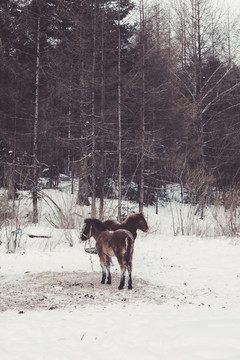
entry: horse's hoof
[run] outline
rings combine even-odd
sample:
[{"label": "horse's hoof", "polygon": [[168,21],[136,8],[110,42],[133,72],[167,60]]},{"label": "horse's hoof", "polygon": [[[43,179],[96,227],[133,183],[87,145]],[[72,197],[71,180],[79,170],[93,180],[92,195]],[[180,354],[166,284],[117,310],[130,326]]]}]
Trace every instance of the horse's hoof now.
[{"label": "horse's hoof", "polygon": [[120,286],[119,285],[118,290],[122,290],[123,288],[124,287]]},{"label": "horse's hoof", "polygon": [[107,284],[111,285],[111,281],[107,281]]},{"label": "horse's hoof", "polygon": [[105,284],[105,281],[101,281],[101,284]]},{"label": "horse's hoof", "polygon": [[128,286],[128,289],[131,290],[132,290],[132,286]]}]

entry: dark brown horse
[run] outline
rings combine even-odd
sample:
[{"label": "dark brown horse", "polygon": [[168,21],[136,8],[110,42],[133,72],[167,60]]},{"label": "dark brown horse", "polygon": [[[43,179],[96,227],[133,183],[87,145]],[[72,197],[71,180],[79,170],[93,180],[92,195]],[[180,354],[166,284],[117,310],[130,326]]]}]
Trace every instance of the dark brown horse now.
[{"label": "dark brown horse", "polygon": [[123,229],[129,230],[132,234],[135,240],[137,236],[137,231],[138,229],[144,232],[147,232],[149,228],[143,213],[139,212],[140,213],[135,213],[131,214],[121,223],[115,220],[108,220],[104,221],[104,223],[108,229],[112,230]]},{"label": "dark brown horse", "polygon": [[124,229],[120,229],[115,231],[111,231],[107,229],[106,225],[98,219],[93,219],[89,218],[84,220],[85,224],[83,228],[81,236],[81,240],[86,241],[92,236],[96,239],[96,246],[102,269],[102,279],[101,283],[104,284],[107,276],[107,284],[111,284],[111,278],[110,265],[112,256],[116,256],[121,270],[121,275],[120,284],[118,288],[120,290],[124,288],[125,282],[125,274],[127,269],[129,276],[128,285],[128,289],[132,289],[132,260],[134,248],[134,238],[131,232]]}]

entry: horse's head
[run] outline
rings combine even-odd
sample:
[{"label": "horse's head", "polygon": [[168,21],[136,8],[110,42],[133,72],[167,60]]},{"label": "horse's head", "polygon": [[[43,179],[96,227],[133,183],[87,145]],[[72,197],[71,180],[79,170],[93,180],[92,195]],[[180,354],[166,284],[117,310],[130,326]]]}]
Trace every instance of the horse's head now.
[{"label": "horse's head", "polygon": [[107,228],[105,224],[101,221],[97,219],[93,218],[88,218],[84,220],[85,225],[84,226],[81,233],[80,239],[84,241],[88,240],[92,236],[96,239],[100,233],[107,230]]},{"label": "horse's head", "polygon": [[146,232],[150,229],[149,228],[143,213],[141,212],[137,214],[138,226],[138,227],[141,231]]},{"label": "horse's head", "polygon": [[85,223],[82,230],[80,238],[83,241],[87,241],[92,235],[92,227],[90,222],[89,219],[85,219],[84,222]]}]

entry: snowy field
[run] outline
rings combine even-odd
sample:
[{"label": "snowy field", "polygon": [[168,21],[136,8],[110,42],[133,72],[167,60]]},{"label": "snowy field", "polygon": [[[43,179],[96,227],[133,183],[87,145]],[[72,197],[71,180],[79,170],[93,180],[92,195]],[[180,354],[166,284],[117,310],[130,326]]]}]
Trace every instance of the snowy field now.
[{"label": "snowy field", "polygon": [[[84,244],[79,242],[79,230],[72,230],[66,235],[66,231],[52,228],[44,219],[37,227],[24,226],[19,248],[15,254],[7,254],[4,241],[0,248],[0,360],[51,360],[104,359],[109,358],[114,360],[132,358],[138,360],[240,360],[240,241],[236,238],[181,236],[173,237],[172,232],[172,212],[163,208],[156,216],[152,209],[146,209],[145,214],[150,226],[150,231],[146,235],[139,232],[135,244],[133,267],[133,290],[118,290],[120,272],[115,258],[112,271],[113,285],[100,285],[101,275],[97,254],[91,256],[84,251]],[[31,238],[27,235],[32,234],[51,234],[51,238]],[[69,233],[74,246],[69,246]],[[47,209],[42,209],[42,214],[46,214]],[[84,210],[83,216],[87,216],[87,210]],[[5,228],[1,235],[4,240]]]}]

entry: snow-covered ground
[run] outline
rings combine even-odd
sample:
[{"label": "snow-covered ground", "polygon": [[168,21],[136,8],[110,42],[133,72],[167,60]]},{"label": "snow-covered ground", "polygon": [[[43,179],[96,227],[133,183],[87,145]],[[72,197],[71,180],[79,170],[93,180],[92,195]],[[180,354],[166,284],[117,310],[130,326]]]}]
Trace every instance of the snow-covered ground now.
[{"label": "snow-covered ground", "polygon": [[[133,267],[133,290],[117,290],[120,274],[116,259],[112,270],[113,285],[100,285],[101,274],[97,255],[91,256],[84,251],[84,244],[78,242],[79,230],[72,230],[67,234],[63,230],[55,229],[43,222],[37,227],[24,227],[19,250],[14,254],[7,254],[3,243],[0,248],[0,360],[47,360],[104,359],[109,357],[114,360],[132,358],[139,360],[240,360],[240,241],[236,238],[211,238],[191,236],[182,236],[174,237],[169,230],[172,226],[172,212],[165,208],[155,215],[151,209],[145,211],[150,227],[149,233],[143,234],[139,232],[135,244]],[[52,238],[29,238],[28,234],[50,234]],[[74,246],[69,246],[69,233]]]}]

